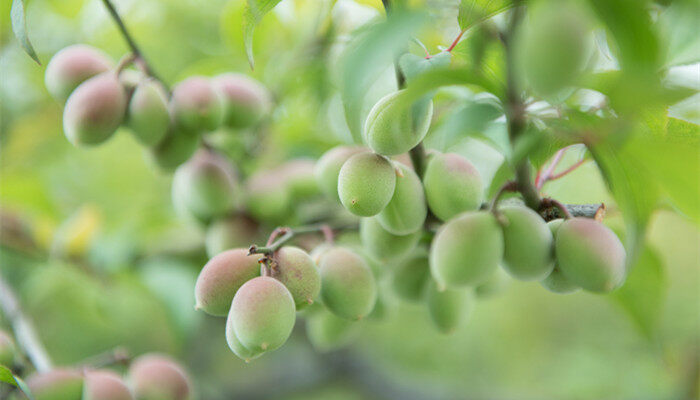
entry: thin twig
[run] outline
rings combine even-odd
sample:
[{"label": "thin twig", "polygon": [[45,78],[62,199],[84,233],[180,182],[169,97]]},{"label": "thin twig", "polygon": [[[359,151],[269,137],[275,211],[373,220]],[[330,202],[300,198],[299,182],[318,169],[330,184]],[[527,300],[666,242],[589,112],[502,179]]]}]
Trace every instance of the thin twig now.
[{"label": "thin twig", "polygon": [[552,181],[560,178],[572,172],[585,163],[591,159],[582,159],[577,162],[565,170],[559,173],[551,175],[548,180],[548,181]]},{"label": "thin twig", "polygon": [[326,224],[320,224],[318,225],[312,225],[293,228],[284,227],[276,228],[271,236],[272,241],[269,240],[266,246],[258,246],[254,244],[249,247],[248,255],[259,254],[263,254],[267,256],[271,255],[280,248],[298,235],[312,233],[323,233],[329,229],[333,232],[338,232],[346,230],[356,229],[357,225],[348,225],[335,227],[331,227]]},{"label": "thin twig", "polygon": [[547,168],[540,175],[539,171],[535,180],[535,185],[538,190],[541,189],[545,182],[549,180],[551,175],[563,157],[568,148],[568,146],[557,151],[553,159]]},{"label": "thin twig", "polygon": [[459,42],[462,37],[466,31],[467,30],[461,30],[457,37],[455,38],[451,44],[446,50],[447,52],[451,52],[456,46]]}]

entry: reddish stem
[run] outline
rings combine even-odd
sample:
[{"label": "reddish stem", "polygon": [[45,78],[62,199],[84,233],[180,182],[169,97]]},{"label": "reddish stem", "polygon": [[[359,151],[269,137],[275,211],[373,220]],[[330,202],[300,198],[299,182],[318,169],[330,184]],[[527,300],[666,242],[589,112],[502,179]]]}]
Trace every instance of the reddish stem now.
[{"label": "reddish stem", "polygon": [[461,30],[457,37],[456,37],[452,43],[446,51],[449,52],[451,52],[456,46],[462,37],[466,30]]},{"label": "reddish stem", "polygon": [[537,176],[535,180],[535,185],[538,190],[541,189],[545,182],[549,180],[554,170],[558,165],[568,148],[568,146],[557,151],[552,161],[547,168],[543,171],[538,171]]},{"label": "reddish stem", "polygon": [[550,181],[558,179],[570,173],[588,161],[590,160],[588,159],[581,159],[576,163],[565,170],[557,174],[550,176],[548,180]]}]

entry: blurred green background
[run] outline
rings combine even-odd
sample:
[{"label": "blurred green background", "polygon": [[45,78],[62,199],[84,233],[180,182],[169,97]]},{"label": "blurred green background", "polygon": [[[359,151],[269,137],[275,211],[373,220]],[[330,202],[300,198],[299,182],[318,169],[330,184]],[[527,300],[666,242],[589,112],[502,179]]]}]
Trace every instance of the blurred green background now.
[{"label": "blurred green background", "polygon": [[[30,36],[43,65],[39,66],[23,53],[12,34],[9,21],[10,0],[2,0],[0,8],[1,41],[0,60],[0,204],[2,221],[0,271],[19,292],[25,309],[35,322],[42,340],[57,364],[71,364],[121,344],[135,354],[150,351],[165,351],[181,359],[195,379],[199,399],[386,399],[683,399],[698,383],[700,320],[700,235],[697,224],[665,208],[653,214],[641,268],[632,271],[625,289],[605,296],[581,292],[565,296],[548,293],[537,284],[509,281],[505,290],[489,298],[479,300],[468,323],[450,337],[433,330],[424,307],[406,305],[387,295],[388,313],[383,321],[365,321],[357,339],[346,348],[324,354],[313,349],[305,337],[301,318],[288,345],[246,366],[228,350],[224,337],[224,321],[193,311],[193,284],[204,261],[203,230],[176,217],[170,198],[171,175],[157,170],[128,132],[120,132],[104,146],[87,149],[74,148],[62,135],[61,106],[49,97],[43,83],[44,67],[52,54],[71,43],[87,43],[100,48],[117,60],[128,50],[99,0],[33,0],[26,10]],[[256,70],[249,70],[241,32],[243,1],[208,0],[125,0],[114,2],[154,68],[170,85],[192,74],[211,75],[226,71],[245,72],[265,83],[275,97],[276,109],[265,128],[233,140],[227,153],[243,173],[274,167],[291,158],[317,158],[327,149],[348,139],[334,79],[334,63],[345,33],[366,20],[383,13],[380,1],[339,1],[340,6],[321,0],[285,0],[257,26],[254,43]],[[613,225],[620,217],[594,163],[588,163],[570,175],[545,187],[546,194],[570,203],[606,202]],[[419,37],[433,52],[450,43],[459,30],[454,15],[458,2],[432,0],[426,2],[435,20]],[[503,159],[495,150],[473,139],[462,139],[448,149],[470,157],[488,181]],[[386,69],[369,95],[377,97],[395,87],[392,69]],[[450,100],[463,94],[446,91],[438,97],[437,107],[449,108]],[[328,12],[336,29],[332,43],[325,34]],[[239,151],[245,141],[254,143],[255,151]],[[574,153],[564,162],[575,163]]]}]

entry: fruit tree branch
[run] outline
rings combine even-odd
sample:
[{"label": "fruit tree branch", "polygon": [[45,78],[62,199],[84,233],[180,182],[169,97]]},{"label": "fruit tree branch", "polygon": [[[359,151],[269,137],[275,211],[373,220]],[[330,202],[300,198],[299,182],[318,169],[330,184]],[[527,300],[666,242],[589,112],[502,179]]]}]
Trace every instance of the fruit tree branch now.
[{"label": "fruit tree branch", "polygon": [[331,227],[326,224],[321,224],[319,225],[312,225],[297,227],[296,228],[282,227],[276,228],[270,236],[270,239],[266,246],[258,246],[254,244],[250,246],[248,255],[258,254],[271,255],[281,247],[297,236],[302,234],[313,233],[321,233],[327,236],[330,230],[332,232],[340,232],[340,231],[356,229],[357,225],[347,225],[335,227]]}]

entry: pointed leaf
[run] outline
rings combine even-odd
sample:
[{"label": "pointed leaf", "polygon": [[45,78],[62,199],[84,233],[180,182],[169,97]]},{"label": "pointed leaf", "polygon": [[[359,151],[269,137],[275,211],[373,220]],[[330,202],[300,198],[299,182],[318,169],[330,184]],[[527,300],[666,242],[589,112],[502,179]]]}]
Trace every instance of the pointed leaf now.
[{"label": "pointed leaf", "polygon": [[20,378],[14,375],[10,369],[3,365],[0,365],[0,381],[19,388],[26,396],[29,400],[35,400],[25,382]]},{"label": "pointed leaf", "polygon": [[458,12],[458,22],[460,27],[463,31],[491,17],[504,11],[513,6],[513,2],[509,0],[461,0]]},{"label": "pointed leaf", "polygon": [[25,12],[25,0],[14,0],[11,9],[11,19],[13,31],[21,46],[28,55],[39,64],[42,65],[29,39],[27,30]]},{"label": "pointed leaf", "polygon": [[248,0],[244,11],[243,32],[244,41],[246,52],[250,66],[254,69],[253,40],[254,29],[264,16],[266,14],[274,8],[282,0]]}]

